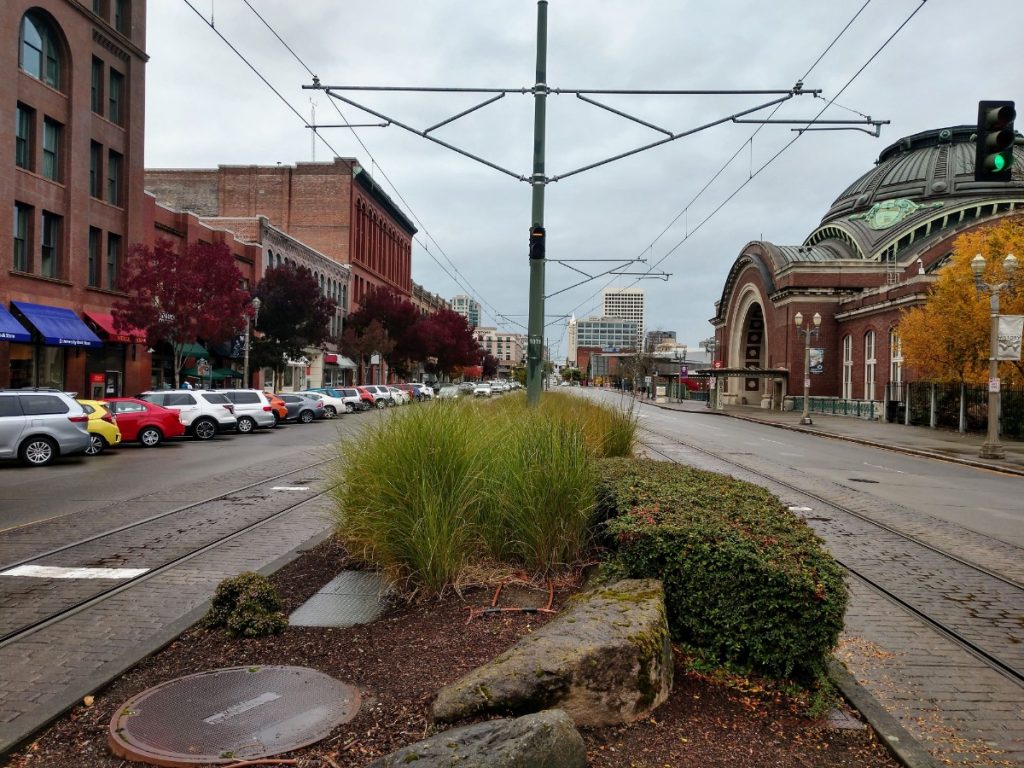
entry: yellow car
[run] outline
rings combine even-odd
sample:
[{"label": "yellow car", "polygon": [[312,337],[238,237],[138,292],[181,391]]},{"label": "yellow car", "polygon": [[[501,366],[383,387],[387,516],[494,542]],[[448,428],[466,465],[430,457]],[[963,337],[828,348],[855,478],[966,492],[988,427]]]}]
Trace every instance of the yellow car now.
[{"label": "yellow car", "polygon": [[115,416],[102,403],[92,400],[81,400],[77,400],[89,416],[87,427],[91,440],[90,446],[84,451],[88,455],[99,455],[109,446],[120,444],[122,438],[121,433],[117,425]]}]

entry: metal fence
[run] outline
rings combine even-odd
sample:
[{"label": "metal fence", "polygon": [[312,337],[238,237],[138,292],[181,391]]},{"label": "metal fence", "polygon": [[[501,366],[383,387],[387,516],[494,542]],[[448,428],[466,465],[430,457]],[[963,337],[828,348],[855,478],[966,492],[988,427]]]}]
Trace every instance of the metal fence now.
[{"label": "metal fence", "polygon": [[[886,392],[886,421],[912,425],[948,429],[962,432],[983,434],[987,431],[988,411],[988,392],[986,386],[965,386],[950,384],[913,382],[900,385],[890,385]],[[1024,439],[1024,387],[1004,387],[1001,392],[1000,434],[1005,437],[1015,439]]]},{"label": "metal fence", "polygon": [[[841,416],[845,416],[870,420],[881,418],[883,404],[878,401],[845,399],[832,397],[808,397],[808,409],[810,413]],[[792,402],[791,410],[803,411],[803,396],[792,396],[785,399]]]}]

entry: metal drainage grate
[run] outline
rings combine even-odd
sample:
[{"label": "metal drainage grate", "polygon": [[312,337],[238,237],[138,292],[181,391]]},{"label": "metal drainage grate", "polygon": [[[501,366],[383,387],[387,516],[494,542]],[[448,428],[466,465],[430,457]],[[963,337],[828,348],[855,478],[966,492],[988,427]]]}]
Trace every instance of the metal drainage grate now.
[{"label": "metal drainage grate", "polygon": [[120,757],[161,766],[189,766],[221,764],[257,759],[297,749],[325,738],[339,724],[350,721],[358,711],[361,699],[357,689],[319,672],[304,667],[264,666],[220,669],[179,678],[147,690],[127,701],[111,719],[108,741],[113,752]]}]

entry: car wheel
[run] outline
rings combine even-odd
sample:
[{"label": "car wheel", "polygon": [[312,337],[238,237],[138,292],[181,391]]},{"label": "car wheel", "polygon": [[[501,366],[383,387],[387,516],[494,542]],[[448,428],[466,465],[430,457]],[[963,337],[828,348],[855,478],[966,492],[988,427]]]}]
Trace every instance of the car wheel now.
[{"label": "car wheel", "polygon": [[84,452],[86,455],[95,456],[100,454],[106,449],[106,442],[102,436],[90,433],[90,443]]},{"label": "car wheel", "polygon": [[378,409],[382,409],[386,407],[386,403],[384,399],[379,399],[375,401],[375,404]]},{"label": "car wheel", "polygon": [[329,406],[325,406],[325,412],[328,418],[335,418],[337,415],[337,411],[335,407],[331,405],[327,405]]},{"label": "car wheel", "polygon": [[313,412],[309,410],[302,410],[299,415],[299,422],[306,424],[310,423],[314,421],[315,416]]},{"label": "car wheel", "polygon": [[157,447],[162,441],[163,437],[161,431],[155,427],[150,426],[142,429],[138,435],[138,439],[141,444],[146,447]]},{"label": "car wheel", "polygon": [[241,434],[251,434],[257,427],[256,423],[252,418],[243,416],[238,419],[237,424],[237,431]]},{"label": "car wheel", "polygon": [[209,419],[203,418],[193,423],[192,430],[195,438],[204,441],[209,440],[216,436],[217,432],[217,426],[215,422]]},{"label": "car wheel", "polygon": [[19,453],[21,460],[26,464],[30,466],[43,466],[48,464],[53,461],[58,454],[57,444],[51,439],[46,437],[33,437],[22,444]]},{"label": "car wheel", "polygon": [[345,406],[345,413],[350,414],[354,412],[354,407],[352,403],[346,403]]}]

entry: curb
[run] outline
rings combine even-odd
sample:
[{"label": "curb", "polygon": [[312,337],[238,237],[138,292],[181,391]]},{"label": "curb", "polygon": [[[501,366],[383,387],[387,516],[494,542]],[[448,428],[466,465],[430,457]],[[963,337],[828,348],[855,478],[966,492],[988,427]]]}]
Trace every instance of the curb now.
[{"label": "curb", "polygon": [[939,768],[931,755],[878,701],[868,690],[859,683],[843,664],[832,658],[828,663],[829,676],[848,702],[862,715],[879,739],[899,763],[907,768]]}]

